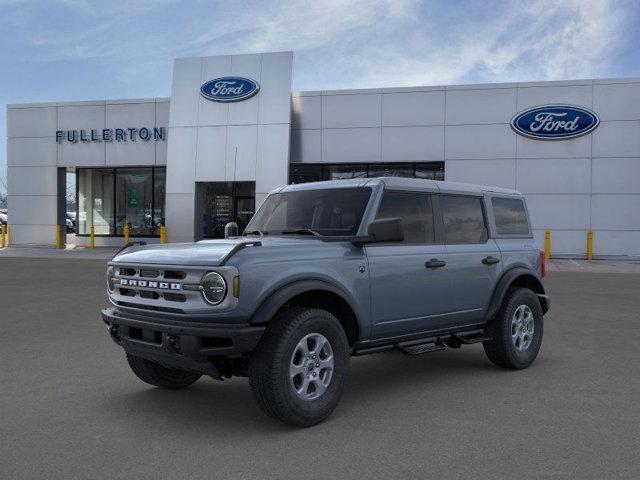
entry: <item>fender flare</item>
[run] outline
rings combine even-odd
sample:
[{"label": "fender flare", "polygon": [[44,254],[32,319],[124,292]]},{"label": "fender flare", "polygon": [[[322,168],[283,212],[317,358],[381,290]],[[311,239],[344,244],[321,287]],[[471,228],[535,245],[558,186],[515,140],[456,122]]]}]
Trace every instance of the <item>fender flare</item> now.
[{"label": "fender flare", "polygon": [[267,323],[272,319],[275,314],[285,303],[301,293],[314,290],[322,290],[330,292],[337,295],[345,301],[352,311],[356,321],[361,329],[358,312],[349,296],[344,290],[332,283],[322,280],[299,280],[279,287],[273,292],[269,294],[266,298],[254,312],[249,323],[258,325]]},{"label": "fender flare", "polygon": [[[494,289],[490,304],[486,314],[485,321],[488,322],[495,317],[501,306],[504,298],[509,288],[518,278],[527,277],[528,281],[533,283],[535,294],[545,296],[545,291],[543,286],[538,277],[532,273],[530,269],[516,266],[504,272],[501,278]],[[548,304],[540,298],[544,314],[548,309]]]}]

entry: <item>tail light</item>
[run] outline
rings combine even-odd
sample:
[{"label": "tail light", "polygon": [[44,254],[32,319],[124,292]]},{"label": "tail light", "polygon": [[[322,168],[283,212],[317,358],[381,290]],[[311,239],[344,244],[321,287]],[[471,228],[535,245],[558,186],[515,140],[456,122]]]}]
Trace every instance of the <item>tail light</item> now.
[{"label": "tail light", "polygon": [[546,262],[545,253],[544,251],[540,251],[540,277],[543,278],[546,276]]}]

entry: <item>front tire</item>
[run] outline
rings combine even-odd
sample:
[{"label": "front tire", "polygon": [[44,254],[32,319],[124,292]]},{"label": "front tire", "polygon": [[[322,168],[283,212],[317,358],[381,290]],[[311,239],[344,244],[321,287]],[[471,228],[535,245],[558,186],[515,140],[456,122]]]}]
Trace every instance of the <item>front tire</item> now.
[{"label": "front tire", "polygon": [[489,323],[488,332],[492,339],[482,343],[487,356],[492,363],[505,368],[518,369],[525,369],[534,361],[538,354],[541,345],[543,333],[543,311],[537,296],[528,288],[512,288],[506,294],[501,308],[497,316]]},{"label": "front tire", "polygon": [[127,354],[127,360],[130,367],[134,374],[145,383],[162,388],[173,389],[180,389],[188,387],[199,379],[202,375],[197,373],[178,369],[171,369],[146,359],[132,355]]},{"label": "front tire", "polygon": [[266,414],[285,423],[301,427],[307,427],[320,423],[333,412],[343,392],[346,380],[349,360],[349,344],[343,328],[335,316],[324,310],[312,308],[291,308],[281,312],[273,319],[250,362],[249,373],[250,388],[258,404]]}]

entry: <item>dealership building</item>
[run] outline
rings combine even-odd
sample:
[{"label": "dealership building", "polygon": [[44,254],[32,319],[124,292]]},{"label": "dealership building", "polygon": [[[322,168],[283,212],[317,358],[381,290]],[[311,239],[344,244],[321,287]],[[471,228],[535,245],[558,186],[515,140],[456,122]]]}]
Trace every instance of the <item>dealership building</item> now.
[{"label": "dealership building", "polygon": [[640,79],[613,79],[291,92],[293,52],[281,52],[175,59],[170,98],[109,100],[8,105],[7,117],[8,183],[8,214],[12,245],[55,245],[56,225],[65,225],[67,173],[75,172],[77,196],[76,243],[86,246],[93,226],[97,245],[122,245],[125,228],[133,240],[157,241],[163,224],[170,242],[222,237],[226,222],[236,221],[242,227],[271,190],[285,184],[343,178],[397,176],[476,183],[519,189],[526,195],[536,237],[542,247],[545,231],[550,230],[552,256],[585,257],[588,232],[592,231],[594,257],[640,257]]}]

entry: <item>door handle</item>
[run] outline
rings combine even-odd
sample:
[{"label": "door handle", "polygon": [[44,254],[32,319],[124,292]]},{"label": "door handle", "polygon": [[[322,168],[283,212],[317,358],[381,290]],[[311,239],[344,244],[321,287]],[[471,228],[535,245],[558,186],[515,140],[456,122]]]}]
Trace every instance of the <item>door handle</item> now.
[{"label": "door handle", "polygon": [[426,262],[425,263],[425,267],[428,268],[440,268],[445,266],[446,262],[445,261],[434,258],[433,258]]},{"label": "door handle", "polygon": [[482,259],[482,263],[486,265],[491,265],[499,263],[500,260],[497,258],[490,256],[488,256]]}]

